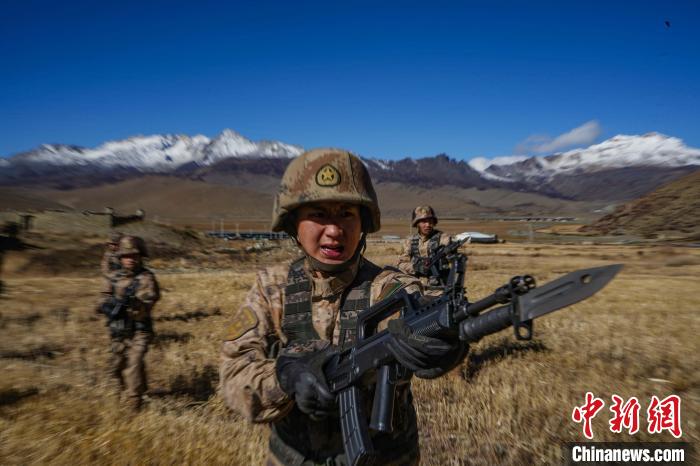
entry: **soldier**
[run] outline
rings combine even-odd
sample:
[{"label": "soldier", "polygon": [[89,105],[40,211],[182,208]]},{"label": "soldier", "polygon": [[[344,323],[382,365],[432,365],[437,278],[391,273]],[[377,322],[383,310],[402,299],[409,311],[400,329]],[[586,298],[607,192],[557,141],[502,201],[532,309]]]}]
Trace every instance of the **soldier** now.
[{"label": "soldier", "polygon": [[403,272],[419,277],[424,286],[439,286],[439,277],[434,276],[428,265],[436,251],[441,246],[448,245],[452,240],[451,236],[444,234],[435,228],[438,222],[434,209],[430,206],[417,206],[412,213],[412,226],[417,229],[417,233],[407,239],[404,243],[402,254],[398,257],[397,268]]},{"label": "soldier", "polygon": [[[291,162],[283,176],[273,212],[273,231],[285,231],[296,240],[303,256],[289,263],[272,266],[260,271],[242,306],[235,315],[223,345],[220,372],[222,393],[228,406],[255,423],[270,423],[271,431],[267,464],[346,464],[335,397],[329,392],[323,376],[309,366],[307,355],[331,346],[342,348],[355,340],[357,313],[402,288],[410,292],[420,292],[422,287],[419,281],[392,268],[380,268],[363,257],[366,235],[380,230],[380,214],[376,196],[367,170],[360,159],[351,153],[337,149],[317,149],[303,154]],[[445,341],[415,336],[400,320],[389,326],[392,337],[391,350],[398,361],[421,377],[435,377],[449,370],[464,353],[466,347],[457,341]],[[378,464],[417,464],[419,457],[416,416],[408,377],[396,390],[392,433],[371,432],[372,440],[379,455]],[[367,386],[367,401],[372,399],[373,387]]]},{"label": "soldier", "polygon": [[110,281],[115,272],[121,268],[121,264],[117,255],[117,251],[122,234],[118,232],[113,232],[110,236],[109,240],[106,244],[106,247],[101,262],[100,266],[103,276]]},{"label": "soldier", "polygon": [[[112,281],[117,271],[121,268],[121,264],[117,252],[119,244],[122,234],[118,232],[112,232],[105,246],[105,250],[101,260],[100,267],[103,279],[101,290],[102,295],[110,295],[112,290]],[[95,311],[98,314],[102,312],[102,305],[105,299],[101,298],[98,302]]]},{"label": "soldier", "polygon": [[144,267],[143,259],[149,257],[142,238],[131,236],[123,236],[119,241],[116,253],[120,261],[121,269],[115,272],[112,279],[110,293],[103,305],[103,310],[108,316],[108,326],[110,331],[112,359],[110,368],[113,376],[117,379],[121,389],[126,391],[127,405],[136,412],[141,408],[142,397],[146,390],[146,376],[144,358],[153,332],[151,314],[154,305],[160,298],[159,286],[153,273]]}]

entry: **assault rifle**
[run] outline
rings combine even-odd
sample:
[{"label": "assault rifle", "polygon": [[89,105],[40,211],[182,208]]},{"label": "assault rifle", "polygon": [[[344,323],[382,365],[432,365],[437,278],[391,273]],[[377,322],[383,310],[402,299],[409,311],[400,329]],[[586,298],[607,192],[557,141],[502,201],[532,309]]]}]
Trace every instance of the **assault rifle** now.
[{"label": "assault rifle", "polygon": [[450,258],[457,253],[460,247],[471,240],[471,236],[467,233],[461,233],[454,238],[449,244],[440,246],[431,257],[425,268],[428,273],[429,279],[435,283],[429,283],[432,285],[446,286],[449,277],[450,263]]},{"label": "assault rifle", "polygon": [[127,311],[130,306],[130,297],[121,298],[121,299],[111,295],[108,299],[103,302],[100,308],[101,312],[107,317],[107,325],[111,324],[114,321],[127,319]]},{"label": "assault rifle", "polygon": [[[368,429],[383,432],[392,432],[394,391],[398,380],[405,369],[399,365],[387,347],[387,343],[392,337],[388,330],[377,332],[378,323],[397,313],[414,333],[431,337],[459,339],[465,342],[475,342],[485,336],[513,326],[517,340],[531,340],[533,333],[533,319],[588,298],[604,287],[622,268],[621,264],[578,270],[537,288],[533,277],[528,275],[514,277],[506,284],[495,290],[493,294],[473,303],[469,302],[464,293],[464,279],[467,257],[462,254],[452,254],[448,282],[442,295],[426,303],[419,304],[417,297],[401,290],[358,315],[357,340],[353,346],[331,355],[322,368],[331,391],[338,396],[344,448],[350,465],[372,465],[376,458]],[[376,383],[370,422],[368,426],[360,388],[361,378],[372,371],[376,371]],[[502,306],[487,310],[499,304]]]},{"label": "assault rifle", "polygon": [[129,317],[128,309],[133,306],[133,301],[136,289],[138,285],[137,280],[133,280],[126,289],[122,297],[118,297],[113,294],[100,305],[100,310],[107,318],[106,326],[110,328],[110,332],[114,338],[129,333],[133,323]]}]

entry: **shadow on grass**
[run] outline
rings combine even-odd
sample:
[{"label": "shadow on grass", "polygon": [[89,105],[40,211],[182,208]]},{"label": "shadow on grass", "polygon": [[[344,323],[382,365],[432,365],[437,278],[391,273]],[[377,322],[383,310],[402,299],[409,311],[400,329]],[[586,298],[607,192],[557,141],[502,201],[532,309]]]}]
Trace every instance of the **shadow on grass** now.
[{"label": "shadow on grass", "polygon": [[149,396],[156,398],[175,397],[187,397],[197,401],[206,401],[216,392],[216,388],[218,384],[218,370],[212,365],[206,365],[200,370],[193,368],[189,374],[180,374],[174,377],[170,383],[170,389],[154,389],[149,392]]},{"label": "shadow on grass", "polygon": [[490,346],[479,351],[471,351],[467,359],[468,363],[464,373],[464,378],[468,381],[472,379],[485,365],[492,361],[496,361],[510,356],[532,352],[539,353],[549,350],[542,342],[536,341],[529,341],[523,342],[504,339],[498,343]]},{"label": "shadow on grass", "polygon": [[219,308],[215,308],[210,311],[203,310],[199,310],[171,315],[160,316],[154,319],[154,321],[179,321],[188,322],[192,320],[198,321],[202,319],[214,316],[222,316],[221,312]]},{"label": "shadow on grass", "polygon": [[0,406],[8,406],[17,403],[26,398],[28,398],[39,394],[39,389],[35,387],[31,387],[26,389],[11,389],[0,391]]},{"label": "shadow on grass", "polygon": [[14,323],[19,325],[31,327],[38,321],[42,319],[42,315],[38,313],[31,313],[26,315],[18,316],[9,316],[5,317],[0,312],[0,328],[4,328],[8,323]]},{"label": "shadow on grass", "polygon": [[167,345],[175,343],[186,343],[192,339],[192,335],[189,333],[167,332],[159,332],[154,336],[153,343],[154,348],[161,348]]},{"label": "shadow on grass", "polygon": [[24,350],[8,350],[0,351],[0,359],[12,359],[35,360],[41,358],[51,359],[63,353],[67,350],[61,346],[49,345],[42,345],[37,347]]}]

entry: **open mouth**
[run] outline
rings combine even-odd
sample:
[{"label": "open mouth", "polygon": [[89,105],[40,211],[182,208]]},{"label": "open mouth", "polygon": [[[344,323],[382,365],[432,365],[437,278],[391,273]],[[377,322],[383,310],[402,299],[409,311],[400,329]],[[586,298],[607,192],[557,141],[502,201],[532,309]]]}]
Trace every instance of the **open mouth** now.
[{"label": "open mouth", "polygon": [[337,260],[342,257],[344,250],[344,246],[339,245],[337,246],[321,246],[320,250],[323,256],[329,259]]}]

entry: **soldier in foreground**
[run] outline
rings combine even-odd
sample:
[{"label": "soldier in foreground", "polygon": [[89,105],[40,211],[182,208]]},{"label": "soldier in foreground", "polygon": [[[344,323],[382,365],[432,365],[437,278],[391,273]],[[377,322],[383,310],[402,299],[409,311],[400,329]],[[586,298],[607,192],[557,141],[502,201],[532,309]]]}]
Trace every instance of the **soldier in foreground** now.
[{"label": "soldier in foreground", "polygon": [[429,268],[429,264],[440,246],[446,246],[452,241],[451,237],[436,229],[438,219],[433,208],[429,206],[417,206],[412,213],[412,226],[417,229],[417,233],[406,239],[404,243],[402,253],[399,257],[396,267],[403,272],[418,277],[425,287],[439,285],[438,279]]},{"label": "soldier in foreground", "polygon": [[147,386],[144,358],[153,334],[151,314],[154,305],[160,298],[159,286],[153,273],[144,267],[143,259],[149,256],[142,238],[131,236],[123,236],[119,241],[116,255],[119,259],[121,268],[113,274],[109,292],[101,307],[102,311],[107,317],[107,323],[110,333],[112,358],[110,366],[111,375],[117,379],[121,390],[125,390],[127,406],[136,412],[141,408],[142,398]]},{"label": "soldier in foreground", "polygon": [[[297,260],[260,271],[242,306],[237,312],[223,344],[220,372],[223,395],[228,406],[253,422],[271,424],[268,464],[346,464],[336,399],[329,391],[324,375],[310,360],[330,346],[346,348],[356,340],[357,315],[374,304],[404,288],[410,293],[423,291],[419,281],[392,268],[380,268],[363,257],[366,235],[380,229],[380,212],[369,174],[360,159],[348,152],[336,149],[319,149],[304,153],[290,164],[283,177],[273,212],[273,231],[285,231],[296,240],[302,254]],[[389,325],[391,340],[387,346],[397,361],[413,370],[418,377],[436,377],[450,370],[466,351],[466,345],[456,339],[444,340],[415,335],[403,325]],[[393,433],[372,432],[372,441],[377,451],[379,464],[417,464],[419,460],[418,433],[410,382],[408,377],[398,385],[394,394]]]}]

